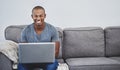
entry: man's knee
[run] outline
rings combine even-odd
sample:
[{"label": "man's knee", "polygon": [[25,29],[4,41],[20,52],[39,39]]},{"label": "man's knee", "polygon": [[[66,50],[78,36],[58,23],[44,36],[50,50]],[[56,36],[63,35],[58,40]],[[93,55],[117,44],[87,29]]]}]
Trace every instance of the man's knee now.
[{"label": "man's knee", "polygon": [[47,65],[47,70],[56,70],[58,65],[58,62],[56,60],[54,63],[50,64]]}]

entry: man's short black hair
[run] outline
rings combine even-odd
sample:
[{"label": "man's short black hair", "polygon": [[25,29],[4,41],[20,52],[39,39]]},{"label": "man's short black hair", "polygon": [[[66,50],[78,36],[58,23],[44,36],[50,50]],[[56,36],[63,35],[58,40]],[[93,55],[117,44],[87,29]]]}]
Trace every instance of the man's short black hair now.
[{"label": "man's short black hair", "polygon": [[45,9],[41,6],[36,6],[32,9],[32,14],[33,12],[33,10],[37,9],[41,9],[44,10],[45,13]]}]

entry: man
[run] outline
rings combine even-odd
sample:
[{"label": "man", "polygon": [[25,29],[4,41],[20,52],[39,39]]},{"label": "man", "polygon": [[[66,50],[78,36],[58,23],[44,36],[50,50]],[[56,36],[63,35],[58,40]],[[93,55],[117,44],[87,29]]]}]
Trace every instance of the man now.
[{"label": "man", "polygon": [[[41,6],[37,6],[33,8],[32,11],[32,15],[31,15],[34,22],[35,23],[33,23],[29,25],[22,31],[21,36],[20,42],[55,42],[55,47],[56,45],[55,52],[55,56],[57,57],[59,53],[59,42],[58,33],[56,29],[52,25],[45,22],[44,21],[45,17],[46,19],[45,9]],[[18,70],[35,70],[33,69],[37,67],[33,65],[33,66],[29,64],[23,64],[25,65],[19,64],[18,66]],[[56,69],[58,65],[58,63],[55,59],[55,62],[51,64],[47,64],[46,66],[46,70],[56,70]]]}]

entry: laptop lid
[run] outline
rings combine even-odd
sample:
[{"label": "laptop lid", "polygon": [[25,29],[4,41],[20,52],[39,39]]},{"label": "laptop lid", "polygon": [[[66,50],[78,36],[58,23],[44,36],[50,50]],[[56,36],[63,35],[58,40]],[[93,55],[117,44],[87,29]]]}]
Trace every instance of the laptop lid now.
[{"label": "laptop lid", "polygon": [[43,42],[45,43],[41,42],[43,43],[19,43],[19,47],[18,52],[19,58],[18,56],[19,59],[19,63],[53,63],[55,60],[55,43],[53,42]]}]

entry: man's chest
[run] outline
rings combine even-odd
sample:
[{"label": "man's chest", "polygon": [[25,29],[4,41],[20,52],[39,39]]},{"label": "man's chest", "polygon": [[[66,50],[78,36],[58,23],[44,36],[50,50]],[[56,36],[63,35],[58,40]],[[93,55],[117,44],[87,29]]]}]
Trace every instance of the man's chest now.
[{"label": "man's chest", "polygon": [[52,38],[52,34],[50,33],[44,32],[39,33],[41,34],[29,33],[30,34],[25,37],[27,37],[27,41],[30,42],[51,42]]}]

